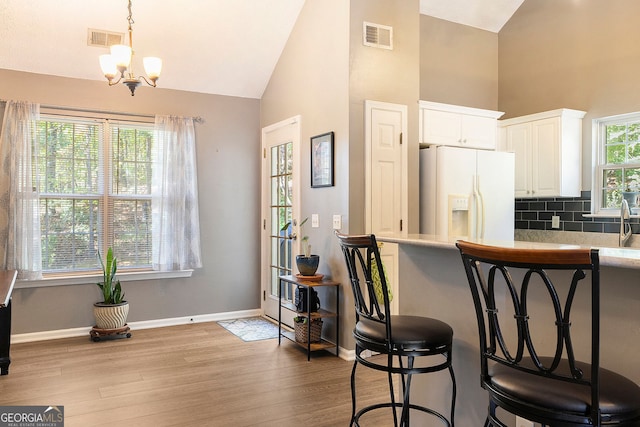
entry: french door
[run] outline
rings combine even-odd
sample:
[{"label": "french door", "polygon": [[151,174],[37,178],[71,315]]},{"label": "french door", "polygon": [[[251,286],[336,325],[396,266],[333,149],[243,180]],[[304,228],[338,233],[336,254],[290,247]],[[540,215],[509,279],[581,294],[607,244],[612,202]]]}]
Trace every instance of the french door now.
[{"label": "french door", "polygon": [[[279,307],[278,295],[280,283],[278,276],[292,274],[293,253],[299,253],[299,242],[296,236],[299,230],[298,213],[300,208],[299,163],[300,139],[300,117],[296,116],[262,129],[262,210],[263,214],[261,252],[262,309],[266,316],[277,319]],[[293,300],[293,288],[289,285],[282,285],[282,300]],[[282,319],[284,323],[292,325],[291,319],[295,316],[295,312],[283,309]]]}]

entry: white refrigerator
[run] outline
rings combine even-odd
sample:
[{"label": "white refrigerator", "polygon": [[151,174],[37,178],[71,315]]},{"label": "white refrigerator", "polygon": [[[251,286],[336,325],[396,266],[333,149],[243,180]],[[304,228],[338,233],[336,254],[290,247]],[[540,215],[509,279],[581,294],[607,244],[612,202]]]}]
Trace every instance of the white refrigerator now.
[{"label": "white refrigerator", "polygon": [[450,239],[467,238],[489,240],[514,240],[514,208],[515,202],[514,187],[515,161],[513,153],[471,149],[443,146],[432,146],[420,151],[420,233],[436,235]]}]

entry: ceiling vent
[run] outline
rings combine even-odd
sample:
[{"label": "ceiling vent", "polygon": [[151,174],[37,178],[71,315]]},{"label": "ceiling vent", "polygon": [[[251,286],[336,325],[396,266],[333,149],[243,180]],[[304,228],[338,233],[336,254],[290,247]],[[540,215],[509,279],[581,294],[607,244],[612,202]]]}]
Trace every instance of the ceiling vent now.
[{"label": "ceiling vent", "polygon": [[120,44],[124,44],[124,33],[112,32],[107,31],[103,30],[92,29],[88,29],[88,37],[87,42],[89,46],[104,47],[108,47],[112,45]]},{"label": "ceiling vent", "polygon": [[392,27],[373,23],[363,22],[363,44],[366,46],[381,48],[391,50],[393,49],[393,31]]}]

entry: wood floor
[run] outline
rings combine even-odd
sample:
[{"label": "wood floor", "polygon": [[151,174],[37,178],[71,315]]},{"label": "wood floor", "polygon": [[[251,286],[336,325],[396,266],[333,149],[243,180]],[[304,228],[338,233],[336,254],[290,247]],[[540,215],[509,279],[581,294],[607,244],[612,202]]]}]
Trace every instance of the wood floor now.
[{"label": "wood floor", "polygon": [[[11,345],[10,375],[0,377],[0,405],[64,405],[66,427],[83,426],[310,426],[348,426],[351,408],[349,382],[352,364],[326,352],[316,352],[309,363],[302,348],[284,339],[280,347],[277,339],[244,342],[215,323],[202,323],[155,329],[132,331],[132,338],[109,341],[91,342],[89,336]],[[387,392],[386,376],[362,367],[358,371],[359,398],[365,404],[384,399]],[[370,418],[366,426],[388,426],[392,424],[389,418]]]}]

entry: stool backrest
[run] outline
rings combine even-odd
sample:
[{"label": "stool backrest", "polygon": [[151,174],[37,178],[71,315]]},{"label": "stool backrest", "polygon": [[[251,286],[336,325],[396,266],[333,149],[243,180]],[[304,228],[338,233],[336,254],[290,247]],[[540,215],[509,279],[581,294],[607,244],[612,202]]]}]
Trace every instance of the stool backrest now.
[{"label": "stool backrest", "polygon": [[[373,321],[387,324],[387,336],[390,337],[390,328],[388,320],[390,311],[390,305],[388,287],[375,235],[346,235],[335,231],[345,258],[353,294],[356,312],[356,321],[363,317]],[[381,286],[377,293],[375,287]],[[379,283],[374,283],[374,277],[377,282],[379,277]]]},{"label": "stool backrest", "polygon": [[[505,248],[458,241],[456,245],[460,251],[473,298],[479,331],[481,364],[481,381],[483,386],[490,381],[488,365],[491,361],[535,375],[567,381],[590,387],[592,420],[598,420],[599,396],[599,258],[597,249],[531,249]],[[572,307],[577,293],[590,292],[590,310],[582,310],[590,320],[590,324],[572,326],[584,326],[586,331],[591,330],[588,344],[591,361],[590,372],[584,372],[577,366],[571,332],[572,321],[576,321]],[[540,299],[540,292],[536,292],[538,286],[542,287],[548,299],[553,318],[537,318],[537,310],[532,310],[534,299]],[[513,309],[513,317],[499,314],[501,296],[504,301],[506,311]],[[539,359],[543,356],[549,356],[551,361],[544,363]],[[554,270],[566,270],[564,274]]]}]

